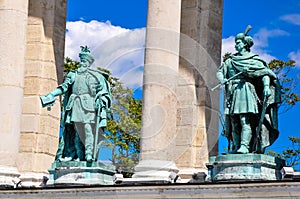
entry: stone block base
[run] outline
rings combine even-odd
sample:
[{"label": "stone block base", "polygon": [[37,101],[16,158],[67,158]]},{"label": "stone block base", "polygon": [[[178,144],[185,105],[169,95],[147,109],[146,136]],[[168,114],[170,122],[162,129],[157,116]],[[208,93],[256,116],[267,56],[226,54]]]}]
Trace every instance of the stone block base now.
[{"label": "stone block base", "polygon": [[226,155],[215,156],[210,158],[210,162],[211,163],[207,164],[208,170],[208,175],[206,180],[215,182],[216,181],[250,181],[273,180],[281,180],[282,176],[280,171],[283,167],[285,165],[285,161],[274,157],[262,154],[228,154]]},{"label": "stone block base", "polygon": [[178,174],[181,180],[180,179],[180,183],[200,183],[205,181],[205,177],[207,176],[207,170],[203,169],[187,168],[180,168],[180,170]]},{"label": "stone block base", "polygon": [[136,185],[141,184],[139,185],[152,184],[166,184],[173,183],[177,181],[179,177],[177,173],[178,173],[179,169],[175,166],[177,165],[172,161],[156,160],[143,160],[139,162],[139,163],[135,168],[135,172],[132,178],[125,178],[120,180],[119,183],[121,184],[132,185]]},{"label": "stone block base", "polygon": [[115,172],[115,167],[111,165],[106,165],[102,163],[96,162],[89,163],[84,161],[71,161],[67,162],[55,162],[52,164],[52,168],[48,170],[50,174],[49,179],[46,186],[79,186],[100,185],[110,185],[114,184],[113,179]]},{"label": "stone block base", "polygon": [[176,165],[173,161],[155,160],[143,160],[139,162],[139,163],[135,168],[135,172],[133,176],[133,178],[156,178],[169,179],[170,174],[173,173],[177,173],[180,171],[179,170]]},{"label": "stone block base", "polygon": [[30,188],[37,187],[41,187],[45,185],[45,181],[47,180],[49,176],[43,173],[39,173],[28,172],[24,173],[21,173],[20,177],[19,177],[21,181],[21,186],[23,187]]},{"label": "stone block base", "polygon": [[20,174],[17,169],[18,168],[5,166],[0,165],[0,189],[4,188],[8,188],[17,187],[20,182],[19,175],[20,177]]}]

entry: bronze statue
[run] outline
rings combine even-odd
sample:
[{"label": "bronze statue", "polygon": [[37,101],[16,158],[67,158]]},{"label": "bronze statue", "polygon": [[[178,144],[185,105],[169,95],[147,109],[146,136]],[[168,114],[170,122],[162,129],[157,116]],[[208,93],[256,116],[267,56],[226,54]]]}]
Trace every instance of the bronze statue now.
[{"label": "bronze statue", "polygon": [[81,52],[79,53],[80,61],[80,66],[79,68],[68,73],[63,83],[54,90],[41,98],[42,104],[44,107],[53,105],[56,96],[64,95],[62,124],[63,126],[63,135],[61,139],[56,157],[56,160],[63,161],[69,161],[74,160],[91,162],[97,160],[99,130],[101,130],[106,126],[107,112],[111,105],[111,97],[110,86],[107,80],[108,75],[98,70],[90,68],[90,65],[95,61],[87,47],[81,47]]},{"label": "bronze statue", "polygon": [[232,149],[231,153],[241,153],[243,154],[252,152],[257,153],[264,153],[265,148],[273,143],[277,139],[279,134],[278,129],[278,103],[280,103],[280,86],[277,77],[274,72],[269,69],[267,63],[257,55],[250,52],[250,49],[254,43],[252,37],[248,35],[248,33],[252,26],[248,26],[245,32],[237,34],[235,38],[235,48],[237,53],[228,56],[228,57],[219,68],[216,75],[221,84],[225,84],[225,112],[225,132],[226,136],[232,139]]}]

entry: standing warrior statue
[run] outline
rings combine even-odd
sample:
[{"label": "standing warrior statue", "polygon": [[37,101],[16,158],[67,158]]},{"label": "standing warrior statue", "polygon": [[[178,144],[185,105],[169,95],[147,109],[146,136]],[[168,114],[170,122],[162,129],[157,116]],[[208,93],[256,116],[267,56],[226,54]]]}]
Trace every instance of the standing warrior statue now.
[{"label": "standing warrior statue", "polygon": [[259,153],[264,153],[265,148],[273,143],[277,139],[279,134],[278,129],[278,122],[277,117],[278,103],[280,103],[280,86],[277,78],[274,72],[269,69],[267,63],[257,55],[250,52],[250,49],[254,43],[252,37],[247,34],[251,30],[251,26],[248,26],[244,33],[237,34],[235,38],[235,48],[237,52],[226,59],[219,68],[216,75],[221,84],[225,85],[225,113],[226,132],[228,137],[232,137],[233,144],[231,153],[240,153],[244,154],[252,152]]},{"label": "standing warrior statue", "polygon": [[44,107],[53,105],[56,96],[64,95],[62,124],[63,126],[63,135],[61,139],[56,157],[56,160],[63,161],[70,161],[72,160],[92,162],[97,160],[98,132],[106,126],[107,112],[111,105],[111,96],[110,87],[108,81],[108,75],[95,69],[90,68],[91,64],[95,61],[87,47],[81,47],[81,52],[79,53],[80,61],[80,66],[79,68],[68,73],[64,82],[51,92],[42,97],[41,96],[42,106]]}]

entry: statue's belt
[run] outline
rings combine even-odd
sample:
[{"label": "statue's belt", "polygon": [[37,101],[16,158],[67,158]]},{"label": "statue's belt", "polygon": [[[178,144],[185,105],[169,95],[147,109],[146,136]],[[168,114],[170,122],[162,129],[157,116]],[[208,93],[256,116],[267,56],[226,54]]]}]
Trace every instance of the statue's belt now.
[{"label": "statue's belt", "polygon": [[231,85],[232,84],[236,84],[245,83],[247,82],[250,83],[252,82],[246,79],[232,79],[234,80],[230,80]]},{"label": "statue's belt", "polygon": [[84,95],[88,95],[93,96],[90,92],[81,93],[77,93],[73,91],[74,92],[70,95],[80,96]]}]

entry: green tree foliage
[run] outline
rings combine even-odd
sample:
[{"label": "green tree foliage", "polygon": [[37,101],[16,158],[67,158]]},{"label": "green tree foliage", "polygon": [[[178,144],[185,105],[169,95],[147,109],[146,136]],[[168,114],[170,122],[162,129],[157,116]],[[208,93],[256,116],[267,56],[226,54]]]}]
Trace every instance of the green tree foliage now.
[{"label": "green tree foliage", "polygon": [[[99,70],[110,75],[108,80],[110,84],[113,99],[112,100],[112,107],[110,110],[107,127],[104,133],[104,140],[103,145],[110,148],[112,151],[112,155],[111,160],[113,165],[114,165],[120,170],[122,170],[122,172],[125,177],[129,177],[132,175],[134,167],[138,163],[139,157],[139,141],[141,125],[142,105],[142,101],[133,97],[133,90],[124,86],[124,84],[117,78],[111,76],[111,72],[109,70],[102,68],[96,68]],[[71,59],[67,57],[64,64],[64,71],[65,75],[69,72],[78,68],[80,63]]]},{"label": "green tree foliage", "polygon": [[294,167],[297,171],[298,170],[300,169],[299,164],[300,166],[300,138],[295,136],[289,136],[289,140],[291,141],[291,146],[289,147],[280,154],[280,153],[270,150],[266,153],[269,155],[271,155],[275,157],[281,158],[286,160],[286,166]]},{"label": "green tree foliage", "polygon": [[[273,60],[268,64],[269,68],[273,70],[279,78],[281,86],[282,92],[282,102],[280,106],[280,112],[282,113],[286,112],[292,108],[296,103],[300,101],[299,95],[295,91],[297,84],[297,79],[289,76],[290,73],[295,66],[296,65],[294,60],[290,60],[285,62],[281,60]],[[291,146],[287,148],[280,153],[270,150],[266,153],[276,157],[286,159],[286,166],[294,167],[294,169],[299,170],[300,150],[300,138],[293,136],[289,136],[289,140],[291,141]]]},{"label": "green tree foliage", "polygon": [[225,62],[232,54],[228,52],[224,54],[222,58],[223,58],[223,62]]},{"label": "green tree foliage", "polygon": [[67,57],[66,56],[64,63],[64,76],[66,76],[66,74],[67,74],[71,71],[76,69],[79,68],[80,62],[72,60],[71,58]]},{"label": "green tree foliage", "polygon": [[[110,117],[108,121],[107,130],[105,133],[105,137],[107,141],[105,144],[107,147],[111,148],[112,152],[111,162],[121,171],[125,177],[129,177],[132,175],[134,167],[138,162],[139,158],[139,141],[141,124],[142,108],[142,104],[141,100],[136,99],[133,97],[133,93],[132,89],[125,87],[122,82],[120,82],[118,78],[111,77],[109,80],[110,81],[113,100],[112,108],[110,111]],[[110,71],[104,71],[108,73]]]},{"label": "green tree foliage", "polygon": [[281,113],[283,113],[287,111],[293,107],[296,103],[300,101],[299,95],[295,91],[297,84],[297,79],[294,78],[289,76],[291,71],[295,66],[296,65],[294,60],[290,60],[285,62],[281,60],[271,60],[268,65],[271,70],[273,70],[278,77],[281,85],[282,91],[282,102],[280,106]]}]

